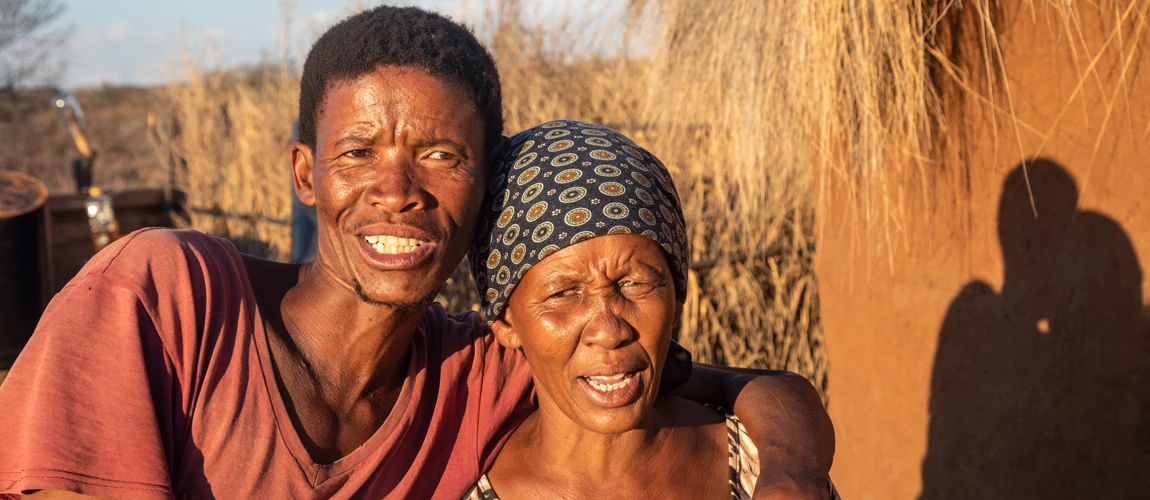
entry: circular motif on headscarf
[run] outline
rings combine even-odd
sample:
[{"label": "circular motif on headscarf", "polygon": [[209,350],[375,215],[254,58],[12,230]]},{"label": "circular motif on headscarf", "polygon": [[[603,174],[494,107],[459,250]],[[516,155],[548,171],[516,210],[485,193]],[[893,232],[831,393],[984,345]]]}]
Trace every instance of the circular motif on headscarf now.
[{"label": "circular motif on headscarf", "polygon": [[478,273],[476,280],[477,286],[481,289],[487,287],[487,277],[486,273],[482,271]]},{"label": "circular motif on headscarf", "polygon": [[511,259],[512,263],[518,265],[523,259],[526,254],[526,247],[524,243],[520,243],[512,250],[511,255]]},{"label": "circular motif on headscarf", "polygon": [[638,160],[629,156],[626,161],[633,167],[644,172],[649,172],[648,167]]},{"label": "circular motif on headscarf", "polygon": [[641,233],[641,234],[653,240],[658,240],[658,236],[657,235],[654,231],[650,230],[646,230]]},{"label": "circular motif on headscarf", "polygon": [[542,125],[541,128],[552,128],[561,127],[565,124],[561,121],[553,121]]},{"label": "circular motif on headscarf", "polygon": [[588,231],[582,231],[573,236],[571,240],[571,244],[575,244],[586,240],[592,238],[596,236],[594,232]]},{"label": "circular motif on headscarf", "polygon": [[515,170],[521,169],[525,167],[535,160],[538,156],[536,152],[532,152],[526,154],[522,156],[514,163],[513,168]]},{"label": "circular motif on headscarf", "polygon": [[494,200],[493,206],[496,207],[501,208],[505,207],[510,197],[510,190],[505,190],[497,196]]},{"label": "circular motif on headscarf", "polygon": [[507,177],[503,174],[498,175],[493,183],[489,184],[489,188],[488,193],[492,193],[501,186],[502,186],[506,178]]},{"label": "circular motif on headscarf", "polygon": [[640,218],[649,225],[654,226],[657,222],[655,215],[649,210],[645,208],[639,208],[639,214]]},{"label": "circular motif on headscarf", "polygon": [[553,130],[548,132],[544,137],[549,140],[569,135],[571,133],[567,130],[562,129]]},{"label": "circular motif on headscarf", "polygon": [[629,155],[636,158],[641,158],[641,153],[634,148],[628,145],[622,145],[621,148],[624,151]]},{"label": "circular motif on headscarf", "polygon": [[501,285],[504,285],[510,280],[511,276],[511,272],[507,266],[502,266],[499,270],[496,275],[495,282]]},{"label": "circular motif on headscarf", "polygon": [[504,245],[510,245],[517,239],[519,234],[520,228],[518,224],[513,224],[504,232],[503,236],[502,241]]},{"label": "circular motif on headscarf", "polygon": [[599,165],[594,169],[595,173],[601,176],[608,177],[614,177],[618,176],[622,173],[621,169],[613,165]]},{"label": "circular motif on headscarf", "polygon": [[641,188],[637,188],[635,191],[635,195],[646,204],[650,205],[654,203],[654,198],[645,190]]},{"label": "circular motif on headscarf", "polygon": [[528,140],[522,144],[513,154],[518,155],[522,154],[529,150],[530,148],[534,146],[535,142],[534,140]]},{"label": "circular motif on headscarf", "polygon": [[568,226],[577,227],[583,225],[591,219],[592,214],[587,208],[576,208],[567,213],[564,217],[564,221]]},{"label": "circular motif on headscarf", "polygon": [[553,224],[550,222],[544,222],[538,226],[533,230],[532,237],[533,242],[540,243],[548,239],[552,235],[554,228]]},{"label": "circular motif on headscarf", "polygon": [[489,270],[495,268],[500,263],[501,259],[500,253],[497,249],[493,249],[489,255],[486,263]]},{"label": "circular motif on headscarf", "polygon": [[560,247],[556,245],[548,245],[539,251],[538,258],[538,262],[554,253],[560,249]]},{"label": "circular motif on headscarf", "polygon": [[540,171],[540,168],[536,166],[537,167],[532,167],[526,170],[520,174],[517,180],[517,184],[521,186],[528,183],[538,175]]},{"label": "circular motif on headscarf", "polygon": [[671,247],[666,243],[660,243],[660,244],[667,254],[672,255],[674,255],[674,252],[673,252]]},{"label": "circular motif on headscarf", "polygon": [[502,311],[505,307],[505,303],[503,302],[498,302],[493,305],[493,312],[496,318],[500,315]]},{"label": "circular motif on headscarf", "polygon": [[497,298],[498,298],[498,291],[493,288],[488,288],[487,292],[485,293],[487,301],[492,302]]},{"label": "circular motif on headscarf", "polygon": [[666,207],[666,205],[661,205],[660,210],[664,218],[669,221],[674,221],[674,215],[671,210]]},{"label": "circular motif on headscarf", "polygon": [[564,203],[572,203],[580,200],[586,196],[586,188],[576,186],[567,189],[562,192],[559,197],[559,200]]},{"label": "circular motif on headscarf", "polygon": [[631,234],[631,230],[625,226],[619,225],[611,228],[608,232],[608,234]]},{"label": "circular motif on headscarf", "polygon": [[626,188],[622,184],[615,182],[607,182],[600,184],[599,191],[603,194],[611,196],[620,196],[626,192]]},{"label": "circular motif on headscarf", "polygon": [[526,220],[529,222],[533,222],[541,217],[546,211],[548,207],[548,203],[545,201],[540,201],[532,206],[526,213]]},{"label": "circular motif on headscarf", "polygon": [[578,160],[578,156],[574,153],[564,153],[557,156],[551,161],[551,165],[555,167],[563,167],[571,164]]},{"label": "circular motif on headscarf", "polygon": [[569,148],[574,145],[574,142],[570,140],[560,140],[562,141],[557,141],[549,145],[547,149],[550,152],[557,152],[565,150]]},{"label": "circular motif on headscarf", "polygon": [[522,279],[531,268],[533,266],[530,264],[526,264],[520,268],[516,276],[520,279]]},{"label": "circular motif on headscarf", "polygon": [[615,202],[616,203],[611,203],[605,206],[603,210],[604,215],[612,219],[621,219],[627,217],[629,214],[629,209],[623,204]]},{"label": "circular motif on headscarf", "polygon": [[597,130],[593,129],[585,129],[581,130],[581,132],[586,135],[595,136],[606,136],[607,134],[602,131]]},{"label": "circular motif on headscarf", "polygon": [[506,207],[501,213],[496,225],[500,228],[504,228],[510,221],[513,217],[515,212],[515,207]]},{"label": "circular motif on headscarf", "polygon": [[565,184],[572,182],[581,178],[583,174],[582,170],[573,168],[564,170],[554,177],[556,183]]},{"label": "circular motif on headscarf", "polygon": [[615,154],[604,150],[598,149],[590,152],[589,155],[593,158],[598,160],[607,161],[611,161],[616,159],[617,157]]},{"label": "circular motif on headscarf", "polygon": [[529,202],[538,196],[544,189],[544,185],[541,183],[536,183],[526,188],[521,196],[521,200],[525,203]]},{"label": "circular motif on headscarf", "polygon": [[632,178],[636,180],[640,184],[645,187],[651,188],[651,183],[649,179],[643,174],[639,172],[632,172],[631,174]]},{"label": "circular motif on headscarf", "polygon": [[589,145],[601,147],[611,147],[612,143],[605,139],[598,137],[590,137],[585,139],[585,143]]}]

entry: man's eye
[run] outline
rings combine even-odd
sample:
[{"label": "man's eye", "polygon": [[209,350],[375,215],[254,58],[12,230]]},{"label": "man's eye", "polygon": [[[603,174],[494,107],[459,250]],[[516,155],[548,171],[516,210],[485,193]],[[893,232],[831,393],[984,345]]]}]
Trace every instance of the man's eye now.
[{"label": "man's eye", "polygon": [[355,149],[357,150],[352,150],[344,153],[343,156],[354,158],[364,158],[369,156],[371,152],[367,149]]},{"label": "man's eye", "polygon": [[456,156],[451,153],[443,151],[433,151],[428,156],[429,159],[440,161],[446,161],[455,160]]}]

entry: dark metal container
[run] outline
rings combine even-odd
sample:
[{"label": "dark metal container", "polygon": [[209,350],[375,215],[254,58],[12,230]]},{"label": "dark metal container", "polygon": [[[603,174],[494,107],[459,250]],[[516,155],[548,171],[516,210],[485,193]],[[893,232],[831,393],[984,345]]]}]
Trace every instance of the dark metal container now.
[{"label": "dark metal container", "polygon": [[42,272],[46,263],[42,261],[40,249],[43,244],[43,207],[48,196],[47,188],[38,180],[28,175],[14,171],[0,170],[0,370],[8,369],[34,330],[41,312],[44,286]]}]

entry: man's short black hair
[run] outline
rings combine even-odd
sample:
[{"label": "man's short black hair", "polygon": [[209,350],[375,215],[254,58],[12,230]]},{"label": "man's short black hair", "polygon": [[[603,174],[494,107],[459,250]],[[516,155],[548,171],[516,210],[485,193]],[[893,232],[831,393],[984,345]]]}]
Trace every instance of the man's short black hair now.
[{"label": "man's short black hair", "polygon": [[491,55],[468,28],[437,14],[413,7],[380,6],[349,17],[333,26],[314,43],[306,59],[301,80],[299,107],[299,139],[314,150],[316,146],[316,121],[324,103],[326,90],[338,81],[353,80],[368,74],[383,66],[416,67],[432,76],[459,84],[470,91],[478,112],[485,122],[485,145],[489,153],[502,135],[503,121],[500,83],[495,63]]}]

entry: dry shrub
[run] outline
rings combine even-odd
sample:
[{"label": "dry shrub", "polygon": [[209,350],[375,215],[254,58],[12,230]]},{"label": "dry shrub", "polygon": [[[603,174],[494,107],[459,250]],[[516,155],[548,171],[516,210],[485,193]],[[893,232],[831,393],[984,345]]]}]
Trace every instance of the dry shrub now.
[{"label": "dry shrub", "polygon": [[[782,0],[630,0],[622,13],[614,3],[592,3],[579,14],[531,22],[520,0],[493,0],[476,26],[500,65],[508,133],[560,117],[604,123],[624,131],[665,161],[674,175],[686,211],[693,264],[679,339],[703,361],[792,370],[810,378],[825,395],[828,368],[820,330],[814,268],[816,236],[828,220],[814,221],[815,207],[841,197],[854,211],[844,225],[854,232],[854,249],[894,267],[891,249],[904,243],[901,228],[909,196],[919,196],[929,206],[929,178],[953,154],[961,159],[961,138],[950,132],[948,122],[961,120],[967,102],[987,107],[994,126],[1017,138],[1019,129],[1035,129],[1014,119],[1010,91],[1003,76],[1000,36],[1016,16],[1044,17],[1065,31],[1068,48],[1081,63],[1083,83],[1103,69],[1095,65],[1102,50],[1122,50],[1124,65],[1106,70],[1135,73],[1149,0],[1092,3],[1116,29],[1104,47],[1088,47],[1081,35],[1080,3],[1028,0],[1009,9],[992,0],[821,0],[813,3]],[[284,62],[249,79],[234,72],[204,73],[190,65],[188,82],[170,85],[164,95],[169,118],[157,126],[160,150],[183,168],[196,228],[270,242],[273,257],[286,255],[287,227],[266,220],[286,219],[289,199],[285,149],[296,107],[298,77]],[[440,297],[453,309],[473,308],[476,303],[467,273],[462,266]],[[1111,104],[1121,97],[1117,88],[1107,90]],[[206,216],[205,210],[241,216]]]},{"label": "dry shrub", "polygon": [[185,58],[184,81],[171,83],[159,93],[163,104],[152,128],[152,136],[162,161],[170,162],[175,174],[175,184],[186,192],[191,227],[231,239],[241,251],[280,260],[290,257],[290,219],[291,188],[290,165],[286,152],[292,140],[292,125],[296,116],[299,79],[286,63],[221,71],[203,71],[197,63]]}]

